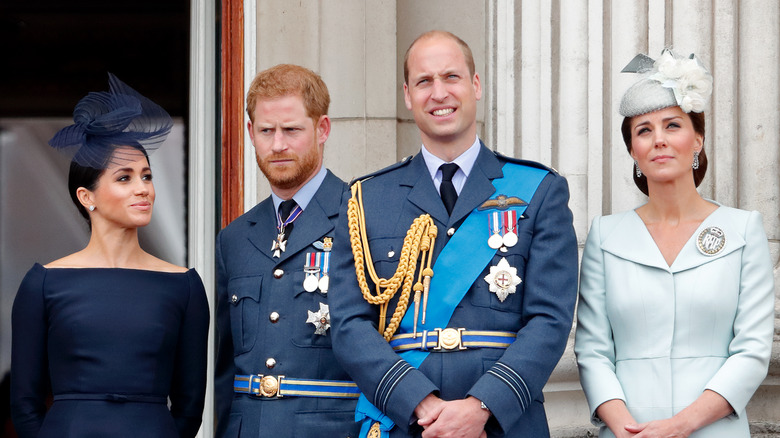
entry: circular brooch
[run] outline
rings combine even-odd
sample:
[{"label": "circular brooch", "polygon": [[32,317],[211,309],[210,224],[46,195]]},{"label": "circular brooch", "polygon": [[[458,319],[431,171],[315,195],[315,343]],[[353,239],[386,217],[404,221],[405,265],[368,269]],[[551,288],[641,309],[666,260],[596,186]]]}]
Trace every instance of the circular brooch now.
[{"label": "circular brooch", "polygon": [[697,239],[697,248],[703,255],[710,256],[718,254],[725,246],[726,240],[724,232],[718,227],[711,226],[702,230]]}]

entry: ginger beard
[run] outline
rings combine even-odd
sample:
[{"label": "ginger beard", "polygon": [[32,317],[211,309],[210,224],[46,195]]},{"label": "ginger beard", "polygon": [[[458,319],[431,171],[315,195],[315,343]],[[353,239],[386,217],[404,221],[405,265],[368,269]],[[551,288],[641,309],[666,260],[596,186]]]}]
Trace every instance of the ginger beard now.
[{"label": "ginger beard", "polygon": [[[302,154],[298,155],[289,151],[282,153],[269,155],[263,158],[256,154],[256,161],[261,171],[268,180],[271,186],[279,189],[286,190],[292,189],[304,185],[319,169],[321,158],[321,147],[316,144],[309,148]],[[280,163],[280,159],[285,161]]]}]

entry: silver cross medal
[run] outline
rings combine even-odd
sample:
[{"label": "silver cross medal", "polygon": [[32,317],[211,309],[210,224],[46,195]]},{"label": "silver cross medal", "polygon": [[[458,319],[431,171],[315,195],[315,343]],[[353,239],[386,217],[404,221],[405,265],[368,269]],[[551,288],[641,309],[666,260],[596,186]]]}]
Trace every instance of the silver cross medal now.
[{"label": "silver cross medal", "polygon": [[282,228],[281,232],[278,234],[276,239],[272,243],[273,258],[279,258],[281,253],[285,251],[286,245],[286,241],[284,229]]}]

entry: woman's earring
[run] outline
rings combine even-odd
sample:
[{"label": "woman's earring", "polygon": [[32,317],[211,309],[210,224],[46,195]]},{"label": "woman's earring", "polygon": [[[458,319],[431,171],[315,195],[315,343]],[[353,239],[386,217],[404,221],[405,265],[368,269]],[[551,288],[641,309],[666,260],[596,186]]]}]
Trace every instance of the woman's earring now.
[{"label": "woman's earring", "polygon": [[90,212],[94,211],[95,210],[95,206],[94,205],[90,205],[89,208],[88,208]]},{"label": "woman's earring", "polygon": [[698,169],[700,165],[699,160],[699,156],[700,152],[699,151],[695,151],[693,160],[692,169],[696,170],[697,169]]},{"label": "woman's earring", "polygon": [[639,167],[638,168],[638,163],[635,159],[634,164],[636,171],[636,177],[638,178],[642,176],[642,173]]}]

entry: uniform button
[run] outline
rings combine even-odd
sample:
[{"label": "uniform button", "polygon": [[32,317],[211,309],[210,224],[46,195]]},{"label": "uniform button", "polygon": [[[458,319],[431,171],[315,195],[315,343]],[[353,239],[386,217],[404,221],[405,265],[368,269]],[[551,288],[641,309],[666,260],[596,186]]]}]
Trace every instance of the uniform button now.
[{"label": "uniform button", "polygon": [[278,322],[280,314],[276,312],[272,312],[269,316],[269,318],[270,322],[274,323]]},{"label": "uniform button", "polygon": [[273,358],[268,358],[266,361],[266,365],[268,369],[272,369],[274,368],[276,364],[276,360]]},{"label": "uniform button", "polygon": [[235,295],[232,295],[231,300],[232,303],[236,303],[238,300],[238,299],[237,295],[233,294]]},{"label": "uniform button", "polygon": [[395,252],[391,250],[391,251],[388,252],[387,256],[391,258],[395,255]]},{"label": "uniform button", "polygon": [[449,228],[447,231],[447,235],[451,237],[452,236],[453,236],[455,232],[455,228]]},{"label": "uniform button", "polygon": [[283,277],[284,273],[285,272],[281,269],[275,269],[273,273],[274,278],[279,279]]}]

